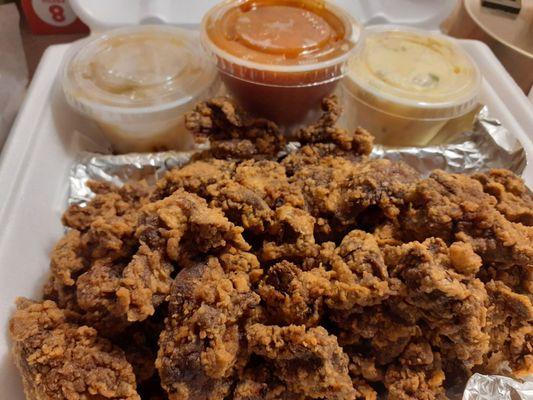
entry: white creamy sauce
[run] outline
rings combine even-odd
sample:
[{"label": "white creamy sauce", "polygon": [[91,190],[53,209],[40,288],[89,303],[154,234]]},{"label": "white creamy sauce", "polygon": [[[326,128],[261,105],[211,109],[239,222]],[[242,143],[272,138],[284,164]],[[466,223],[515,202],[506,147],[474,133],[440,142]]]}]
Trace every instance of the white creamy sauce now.
[{"label": "white creamy sauce", "polygon": [[448,42],[434,37],[426,37],[406,32],[396,32],[392,31],[368,37],[365,42],[365,46],[359,57],[352,60],[349,73],[359,81],[367,84],[380,92],[400,97],[428,102],[440,102],[461,97],[470,90],[475,74],[469,61]]}]

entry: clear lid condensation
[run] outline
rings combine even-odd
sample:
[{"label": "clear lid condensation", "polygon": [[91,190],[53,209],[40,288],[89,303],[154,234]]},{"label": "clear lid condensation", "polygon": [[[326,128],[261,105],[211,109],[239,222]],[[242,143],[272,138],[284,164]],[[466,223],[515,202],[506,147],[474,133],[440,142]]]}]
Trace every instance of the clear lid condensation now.
[{"label": "clear lid condensation", "polygon": [[481,73],[472,59],[452,39],[440,34],[432,33],[414,28],[387,26],[376,26],[365,29],[355,53],[348,62],[348,69],[345,85],[352,94],[368,105],[390,114],[405,117],[430,119],[453,118],[471,111],[477,104],[481,81]]},{"label": "clear lid condensation", "polygon": [[114,113],[142,115],[143,113],[170,110],[188,104],[193,101],[212,85],[216,77],[216,71],[200,46],[198,36],[195,32],[168,26],[138,26],[113,30],[82,43],[73,53],[64,70],[64,90],[70,103],[86,114],[105,113],[109,116]]},{"label": "clear lid condensation", "polygon": [[213,55],[219,69],[224,73],[255,83],[279,86],[317,84],[340,78],[345,72],[345,63],[354,49],[360,35],[360,26],[348,13],[327,1],[317,0],[230,0],[213,7],[204,17],[202,24],[202,41],[207,50]]}]

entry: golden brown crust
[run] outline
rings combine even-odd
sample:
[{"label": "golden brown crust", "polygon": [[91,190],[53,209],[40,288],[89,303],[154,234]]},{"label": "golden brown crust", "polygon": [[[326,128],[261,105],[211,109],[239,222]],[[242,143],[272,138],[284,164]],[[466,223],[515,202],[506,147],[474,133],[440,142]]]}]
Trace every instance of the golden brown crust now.
[{"label": "golden brown crust", "polygon": [[70,399],[110,399],[141,400],[136,390],[136,382],[131,365],[127,361],[123,351],[106,340],[98,337],[96,330],[87,326],[76,325],[74,316],[57,308],[56,304],[50,301],[39,303],[20,298],[17,303],[18,309],[10,322],[10,332],[14,345],[13,351],[16,363],[22,375],[27,400]]},{"label": "golden brown crust", "polygon": [[[43,295],[57,303],[22,303],[12,322],[16,354],[30,396],[47,400],[54,397],[43,384],[63,391],[68,399],[136,398],[134,374],[138,382],[138,394],[147,399],[275,400],[368,399],[442,399],[449,384],[463,385],[473,372],[525,375],[533,371],[533,227],[531,223],[532,196],[521,180],[508,171],[495,170],[470,176],[435,171],[426,179],[405,164],[367,157],[373,140],[364,130],[351,133],[335,126],[340,110],[334,96],[323,100],[324,116],[314,125],[294,133],[300,142],[298,149],[285,155],[285,140],[274,123],[250,118],[225,98],[203,102],[188,117],[189,128],[210,137],[212,148],[183,167],[171,171],[151,188],[144,183],[116,187],[106,183],[90,183],[96,196],[86,207],[70,206],[63,220],[71,229],[51,252],[51,274]],[[46,358],[27,373],[28,350],[37,355],[39,345],[48,338],[68,338],[59,348],[78,348],[73,338],[81,339],[85,350],[109,364],[104,396],[83,394],[90,384],[78,387],[57,376],[57,365],[64,360],[75,364],[80,361],[62,353],[54,360]],[[84,384],[101,367],[81,368]],[[30,320],[37,327],[31,341],[23,332]],[[53,317],[57,319],[51,329],[40,326]]]}]

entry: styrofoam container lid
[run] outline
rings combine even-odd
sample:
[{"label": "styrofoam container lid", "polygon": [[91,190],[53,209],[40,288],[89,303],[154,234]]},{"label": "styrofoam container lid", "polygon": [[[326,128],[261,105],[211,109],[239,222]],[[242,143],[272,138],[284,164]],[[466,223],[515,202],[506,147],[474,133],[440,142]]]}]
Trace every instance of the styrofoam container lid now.
[{"label": "styrofoam container lid", "polygon": [[348,91],[370,106],[381,109],[386,112],[397,116],[430,119],[453,118],[469,112],[477,104],[481,81],[481,74],[478,67],[468,54],[457,45],[454,40],[440,34],[408,27],[384,25],[365,28],[356,52],[349,61],[345,82]]},{"label": "styrofoam container lid", "polygon": [[144,24],[166,24],[184,27],[190,27],[197,26],[206,10],[219,2],[219,0],[196,0],[192,1],[158,0],[69,0],[71,7],[78,16],[94,33],[126,26]]},{"label": "styrofoam container lid", "polygon": [[195,101],[212,86],[216,78],[216,70],[199,45],[198,34],[192,31],[170,26],[158,25],[156,26],[134,26],[112,30],[99,35],[94,35],[78,44],[72,51],[63,71],[63,88],[68,101],[74,108],[90,117],[108,121],[119,120],[124,117],[146,118],[148,114],[156,114],[160,117],[167,112],[172,112]]}]

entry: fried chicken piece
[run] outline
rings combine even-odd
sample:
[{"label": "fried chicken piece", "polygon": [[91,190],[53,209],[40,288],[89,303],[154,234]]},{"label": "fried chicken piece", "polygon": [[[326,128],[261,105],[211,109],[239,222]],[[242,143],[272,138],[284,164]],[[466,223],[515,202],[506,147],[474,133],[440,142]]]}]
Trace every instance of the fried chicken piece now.
[{"label": "fried chicken piece", "polygon": [[373,235],[358,230],[354,230],[347,234],[335,250],[335,254],[330,259],[331,269],[334,274],[327,304],[330,309],[342,312],[348,311],[358,306],[367,306],[381,303],[395,292],[390,285],[388,272],[381,252]]},{"label": "fried chicken piece", "polygon": [[432,344],[440,349],[443,357],[461,360],[468,369],[480,364],[489,348],[489,337],[486,332],[488,297],[482,282],[457,273],[452,265],[449,249],[441,239],[429,239],[422,243],[414,242],[397,247],[389,247],[385,249],[385,262],[388,266],[390,275],[401,280],[405,291],[405,301],[420,313],[419,318],[429,326]]},{"label": "fried chicken piece", "polygon": [[[271,261],[283,259],[290,260],[301,260],[318,256],[320,247],[316,243],[314,237],[314,232],[315,218],[303,210],[284,205],[278,208],[275,213],[274,222],[267,237],[260,254],[260,259],[264,261]],[[267,239],[274,239],[270,241]]]},{"label": "fried chicken piece", "polygon": [[304,325],[308,327],[316,326],[322,317],[324,300],[330,289],[330,274],[322,268],[316,268],[309,271],[303,271],[294,264],[284,260],[276,264],[269,269],[259,286],[257,292],[261,297],[270,316],[270,320],[281,325]]},{"label": "fried chicken piece", "polygon": [[[410,166],[402,162],[394,162],[384,159],[372,159],[356,164],[356,168],[351,176],[349,177],[345,191],[349,209],[353,210],[356,215],[370,208],[377,208],[389,219],[393,219],[398,216],[401,207],[404,203],[404,198],[406,194],[419,179],[420,175]],[[367,219],[373,218],[379,221],[381,216],[371,213]],[[375,221],[369,221],[373,226],[377,225]],[[361,214],[358,219],[362,219]]]},{"label": "fried chicken piece", "polygon": [[153,314],[155,310],[164,300],[170,289],[171,278],[174,268],[163,256],[160,250],[152,250],[145,244],[141,242],[139,249],[128,264],[121,262],[110,262],[105,259],[98,259],[77,278],[74,285],[67,285],[53,275],[45,287],[45,298],[56,301],[62,307],[80,313],[85,323],[95,327],[101,334],[107,337],[117,336],[130,322],[142,320]]},{"label": "fried chicken piece", "polygon": [[170,196],[158,201],[148,204],[141,209],[141,222],[137,232],[140,240],[152,248],[163,246],[170,261],[178,261],[199,254],[203,254],[220,250],[230,245],[245,250],[250,247],[244,240],[241,234],[243,228],[237,227],[227,220],[220,209],[208,207],[206,201],[198,196],[179,189]]},{"label": "fried chicken piece", "polygon": [[121,333],[129,324],[126,316],[117,300],[116,292],[120,289],[121,276],[125,266],[122,264],[112,264],[105,261],[97,261],[92,265],[90,269],[79,277],[76,283],[76,295],[75,293],[76,304],[74,309],[80,309],[84,323],[97,329],[100,335],[107,337],[112,337]]},{"label": "fried chicken piece", "polygon": [[341,315],[357,307],[379,304],[392,295],[395,291],[390,287],[387,269],[380,250],[372,235],[356,230],[347,235],[336,249],[333,243],[326,243],[317,248],[318,253],[315,257],[315,264],[303,268],[284,260],[271,267],[257,290],[266,305],[267,309],[276,323],[314,326],[319,322],[325,304],[334,313]]},{"label": "fried chicken piece", "polygon": [[305,165],[295,171],[290,180],[294,184],[302,190],[306,203],[306,207],[313,216],[317,218],[317,226],[320,232],[327,234],[336,230],[342,230],[350,227],[361,226],[371,228],[381,223],[386,219],[394,219],[399,213],[400,207],[404,205],[404,195],[418,179],[418,173],[403,163],[393,163],[388,160],[368,160],[355,163],[342,157],[326,157],[318,160],[313,164]]},{"label": "fried chicken piece", "polygon": [[171,399],[224,399],[228,394],[238,368],[246,362],[246,354],[243,354],[241,325],[252,308],[259,303],[259,297],[251,290],[247,274],[242,272],[225,272],[216,258],[211,257],[206,261],[184,269],[178,274],[173,284],[170,298],[169,315],[159,341],[160,347],[156,363],[161,379],[162,384]]},{"label": "fried chicken piece", "polygon": [[259,193],[233,180],[224,180],[208,189],[213,199],[210,204],[213,207],[220,208],[228,219],[235,224],[243,227],[244,230],[251,232],[257,235],[264,233],[269,228],[273,221],[274,216],[274,212],[268,204]]},{"label": "fried chicken piece", "polygon": [[121,309],[122,313],[126,314],[128,321],[141,321],[154,314],[156,307],[163,302],[170,291],[170,287],[172,279],[171,275],[174,271],[174,266],[167,261],[161,251],[151,249],[145,244],[141,242],[139,249],[130,262],[124,269],[120,281],[120,286],[116,291],[116,300]]},{"label": "fried chicken piece", "polygon": [[405,239],[422,241],[429,237],[436,237],[441,238],[449,244],[457,240],[470,243],[475,251],[487,264],[502,263],[517,265],[533,265],[533,236],[525,225],[510,222],[499,212],[495,208],[496,202],[495,198],[483,192],[483,188],[479,182],[466,176],[457,174],[450,174],[443,171],[436,171],[431,174],[429,179],[420,181],[416,186],[406,197],[409,204],[400,218]]},{"label": "fried chicken piece", "polygon": [[333,143],[344,151],[359,155],[367,155],[371,153],[374,139],[372,135],[362,128],[357,128],[354,133],[350,133],[346,130],[337,126],[337,122],[342,112],[342,107],[336,95],[330,95],[322,100],[322,105],[323,114],[315,124],[297,130],[294,135],[296,140],[302,143]]},{"label": "fried chicken piece", "polygon": [[115,217],[128,217],[149,200],[151,189],[145,181],[131,182],[120,187],[104,182],[90,181],[86,184],[96,195],[86,206],[82,206],[75,204],[70,206],[63,216],[63,224],[71,228],[83,231],[89,229],[94,220],[100,217],[105,220],[109,220]]},{"label": "fried chicken piece", "polygon": [[259,194],[272,209],[285,205],[288,205],[299,208],[304,207],[304,200],[302,194],[298,188],[290,184],[286,174],[285,168],[280,164],[274,161],[264,160],[256,161],[250,159],[239,164],[236,169],[233,179],[237,182]]},{"label": "fried chicken piece", "polygon": [[348,359],[334,336],[330,335],[324,328],[320,327],[306,329],[304,326],[297,326],[293,325],[285,327],[254,324],[247,327],[246,334],[249,348],[251,352],[272,362],[274,366],[272,373],[285,384],[288,391],[308,399],[354,399],[355,391],[348,373]]},{"label": "fried chicken piece", "polygon": [[10,322],[10,334],[14,344],[13,351],[16,363],[22,375],[26,398],[30,400],[59,399],[141,399],[136,390],[136,382],[131,365],[127,362],[123,352],[110,342],[99,337],[93,328],[77,325],[75,316],[58,308],[51,300],[38,303],[25,299],[18,299],[17,310]]},{"label": "fried chicken piece", "polygon": [[151,200],[160,200],[169,196],[177,190],[182,189],[188,192],[193,193],[209,201],[211,200],[208,190],[208,186],[224,181],[229,180],[233,175],[236,166],[235,162],[215,159],[206,159],[192,162],[180,168],[174,168],[167,172],[156,184],[156,189]]},{"label": "fried chicken piece", "polygon": [[489,330],[491,338],[490,351],[487,355],[482,371],[488,373],[502,373],[501,368],[506,360],[516,375],[525,376],[533,372],[533,306],[531,297],[513,292],[510,288],[500,281],[490,281],[485,285],[491,301],[488,314]]},{"label": "fried chicken piece", "polygon": [[[445,376],[440,364],[440,357],[436,354],[431,354],[431,350],[426,348],[426,353],[418,353],[414,355],[418,365],[410,365],[404,355],[400,360],[402,365],[393,365],[389,367],[385,375],[384,383],[388,393],[386,399],[395,400],[409,400],[413,399],[424,400],[443,400],[447,399],[443,385]],[[405,352],[411,352],[409,348]]]},{"label": "fried chicken piece", "polygon": [[319,233],[326,237],[332,234],[339,223],[349,219],[349,222],[355,222],[355,217],[345,212],[345,183],[352,174],[356,167],[354,163],[342,157],[338,157],[326,156],[309,165],[305,165],[300,169],[296,170],[293,175],[289,178],[289,182],[297,187],[302,191],[305,201],[305,207],[312,216],[316,218],[317,223],[316,227]]},{"label": "fried chicken piece", "polygon": [[291,177],[293,175],[299,170],[310,165],[314,165],[325,157],[337,157],[346,159],[347,161],[358,162],[366,158],[364,155],[358,155],[350,153],[347,153],[334,144],[330,143],[317,143],[310,145],[305,145],[288,153],[280,162],[285,168],[287,176]]},{"label": "fried chicken piece", "polygon": [[67,286],[71,286],[75,284],[75,279],[87,269],[87,263],[83,256],[83,253],[81,239],[81,233],[77,230],[70,230],[66,235],[57,242],[51,254],[50,268],[53,275],[60,283]]},{"label": "fried chicken piece", "polygon": [[263,274],[263,270],[257,257],[253,253],[247,252],[233,247],[232,246],[219,255],[219,260],[223,270],[229,273],[234,272],[242,272],[248,274],[251,284],[255,285],[259,280]]},{"label": "fried chicken piece", "polygon": [[265,119],[252,118],[246,114],[228,98],[218,97],[198,104],[192,112],[187,113],[185,117],[187,129],[197,135],[207,135],[210,140],[210,154],[216,158],[228,158],[243,159],[273,157],[285,146],[285,138],[276,124]]},{"label": "fried chicken piece", "polygon": [[290,185],[286,176],[284,168],[278,163],[264,160],[260,161],[248,160],[239,164],[230,180],[223,180],[209,188],[209,192],[211,199],[211,204],[222,209],[229,219],[237,224],[241,224],[243,228],[256,234],[262,233],[269,229],[276,217],[274,210],[279,207],[286,205],[291,205],[295,207],[303,207],[304,202],[302,194],[297,188]]},{"label": "fried chicken piece", "polygon": [[[81,309],[85,322],[95,326],[103,336],[116,336],[132,322],[141,321],[152,315],[169,293],[172,279],[175,268],[171,261],[186,263],[192,258],[203,254],[223,250],[228,244],[244,250],[249,248],[241,235],[242,228],[236,227],[225,218],[220,210],[209,208],[205,200],[193,194],[185,192],[180,189],[165,199],[144,205],[139,211],[140,216],[137,228],[132,236],[139,245],[135,255],[118,241],[110,241],[111,245],[105,246],[115,251],[113,258],[107,252],[98,252],[101,258],[97,258],[85,272],[79,276],[76,282],[75,294],[63,299],[59,299],[64,294],[70,295],[69,291],[61,286],[61,279],[55,279],[49,289],[51,298],[57,297],[61,302],[77,311]],[[72,250],[60,245],[61,253],[57,252],[57,257],[62,256],[68,261],[73,257]],[[119,252],[124,252],[121,263],[114,260]],[[74,233],[66,237],[76,244],[77,237]],[[86,234],[91,233],[95,224],[99,222],[98,217],[91,225],[90,229]],[[86,248],[86,244],[82,242],[81,247]]]},{"label": "fried chicken piece", "polygon": [[[346,348],[352,363],[356,364],[352,369],[352,373],[361,369],[361,376],[370,381],[382,379],[382,372],[378,371],[380,367],[391,363],[402,354],[406,347],[413,339],[421,336],[421,330],[418,325],[402,319],[403,315],[396,315],[385,305],[367,307],[344,314],[336,313],[331,317],[340,330],[337,335],[340,344]],[[363,357],[358,352],[358,348],[363,348],[370,353]],[[368,364],[369,360],[373,362]]]},{"label": "fried chicken piece", "polygon": [[501,169],[494,169],[486,173],[477,173],[472,175],[472,178],[478,180],[483,186],[483,190],[487,193],[495,197],[497,201],[496,207],[509,221],[514,222],[521,223],[528,226],[533,226],[533,195],[530,190],[526,187],[522,179],[517,176],[510,171]]}]

